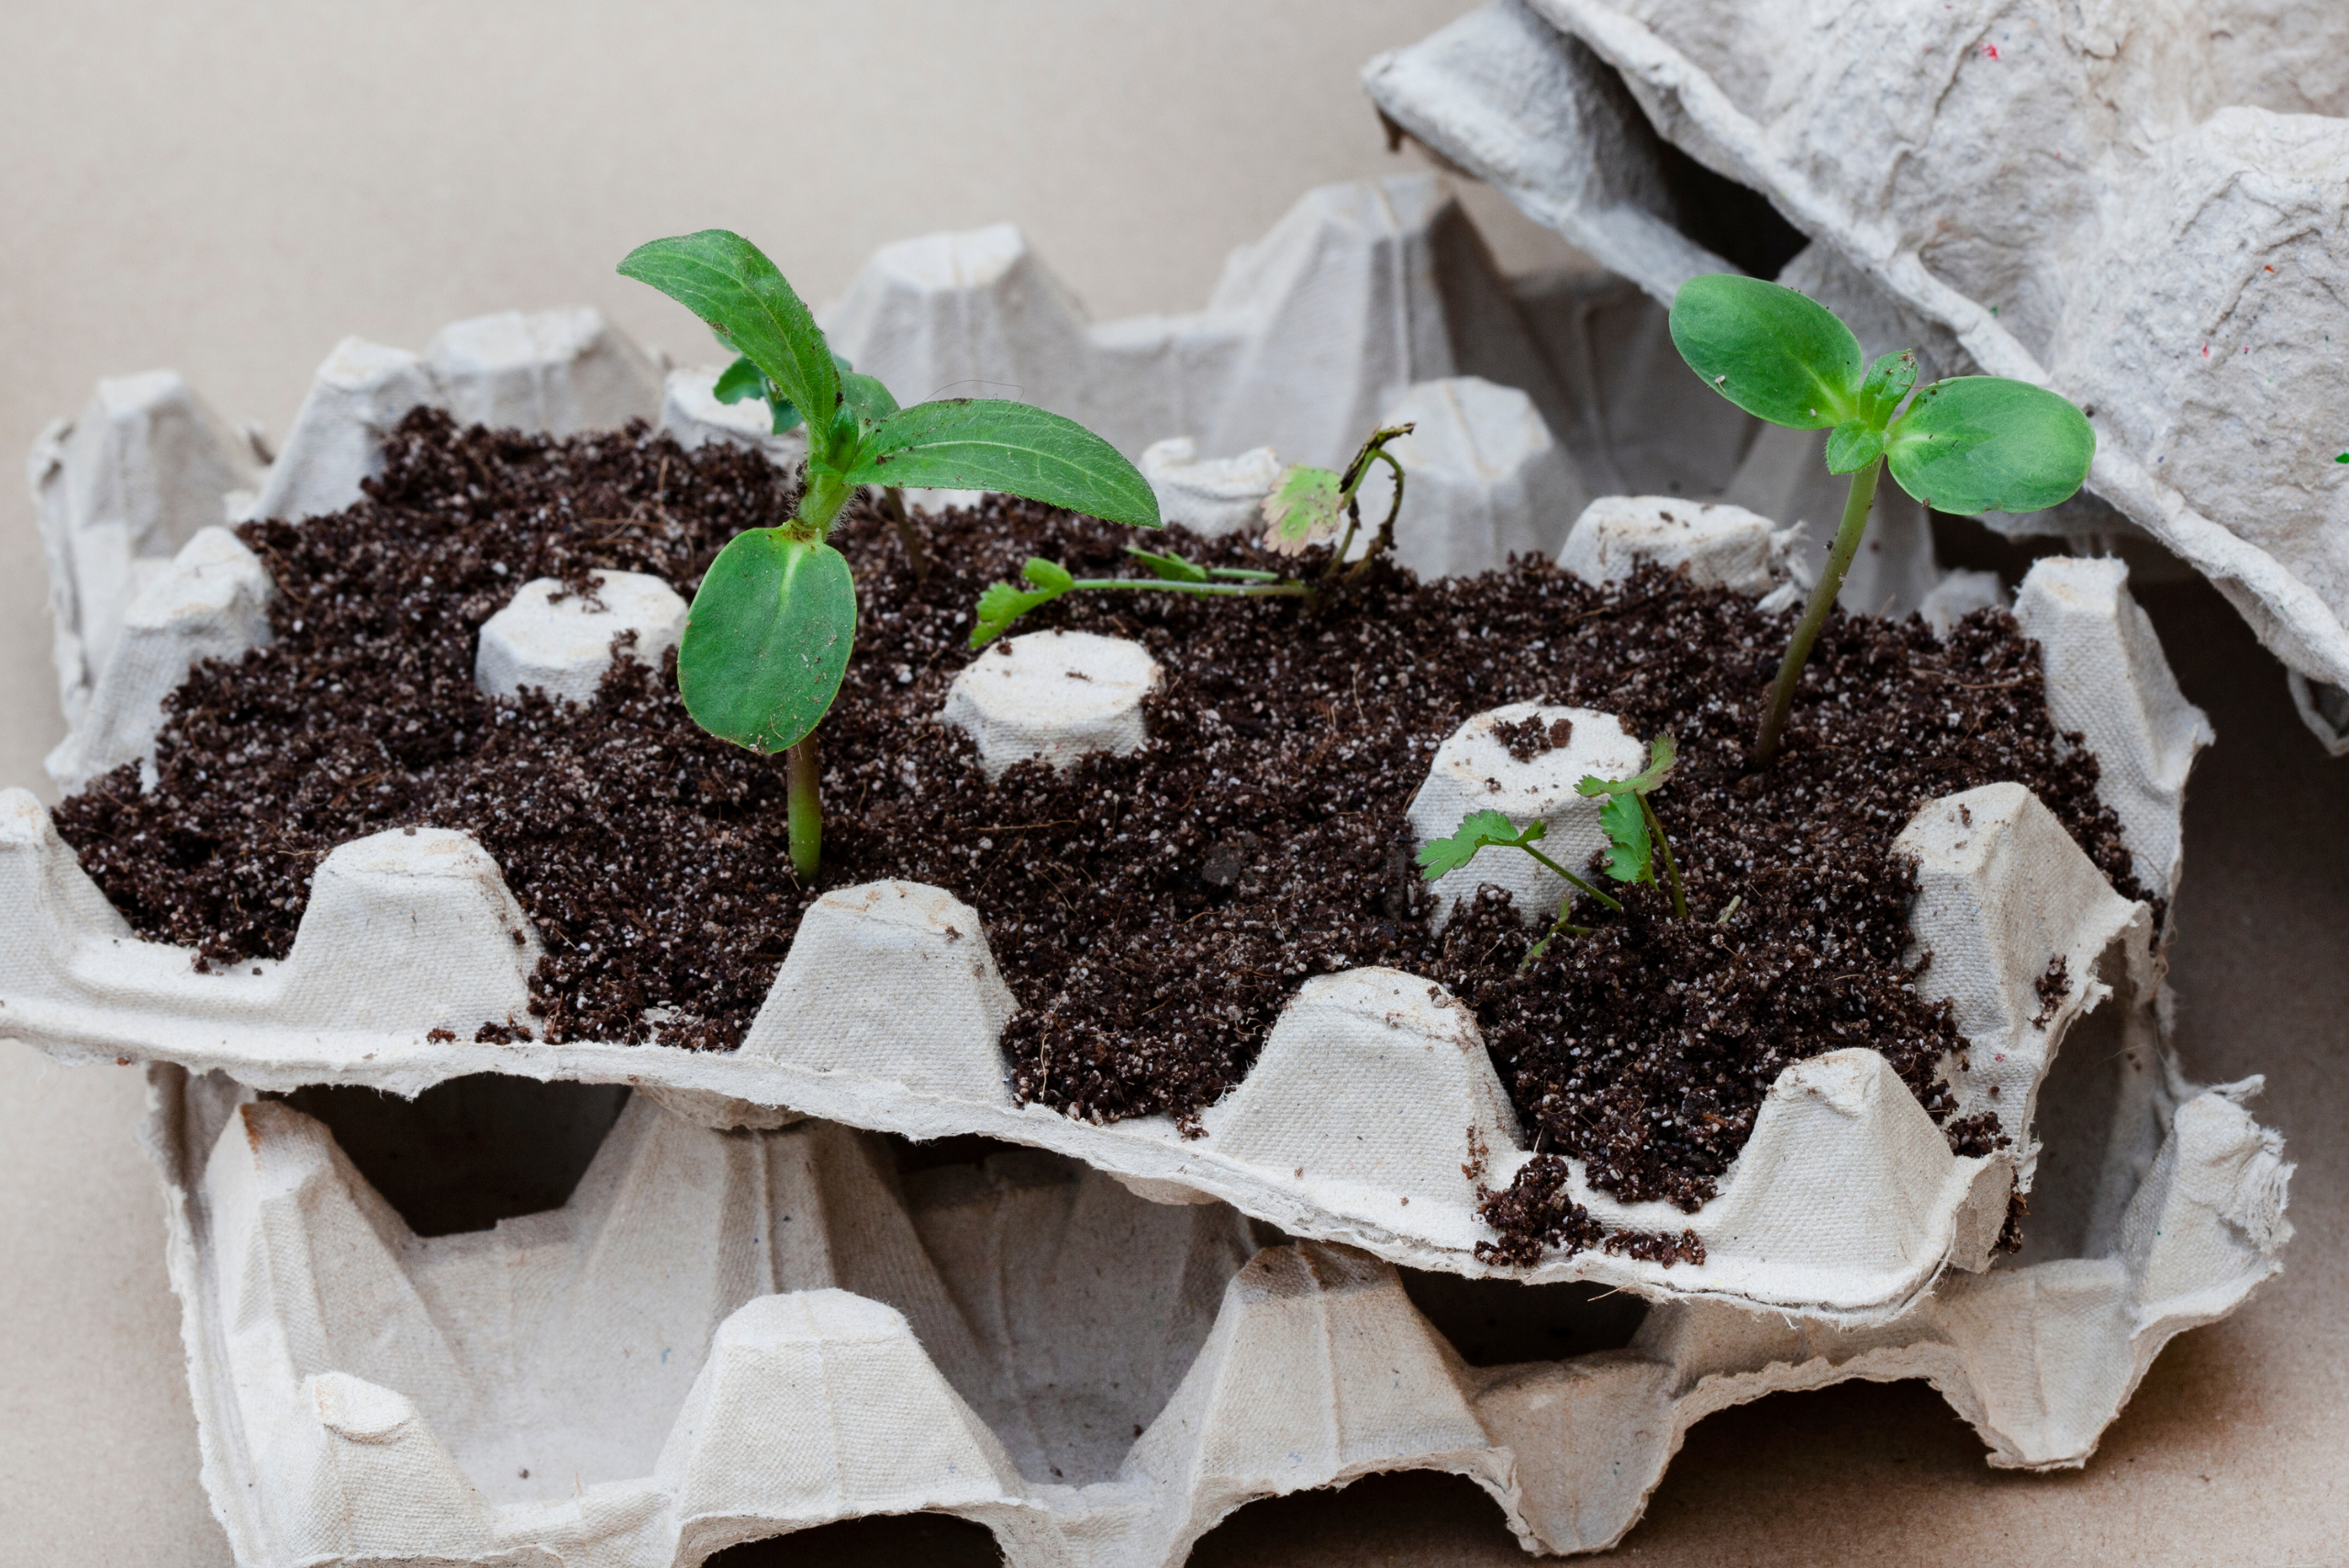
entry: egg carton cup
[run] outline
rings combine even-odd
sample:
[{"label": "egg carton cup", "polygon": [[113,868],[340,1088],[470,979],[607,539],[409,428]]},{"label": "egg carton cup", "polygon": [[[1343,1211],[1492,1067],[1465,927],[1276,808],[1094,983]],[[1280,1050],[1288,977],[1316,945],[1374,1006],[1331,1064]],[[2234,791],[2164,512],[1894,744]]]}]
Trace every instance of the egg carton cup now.
[{"label": "egg carton cup", "polygon": [[2099,434],[2088,499],[2050,514],[1987,521],[2023,533],[2112,530],[2118,513],[2206,575],[2302,682],[2349,688],[2349,581],[2338,565],[2349,527],[2349,476],[2331,462],[2340,444],[2326,414],[2349,394],[2337,340],[2349,340],[2349,206],[2336,174],[2349,152],[2349,81],[2336,66],[2349,39],[2349,10],[2318,6],[2286,27],[2262,0],[2221,0],[2152,12],[1974,0],[1929,11],[1876,3],[1826,9],[1792,0],[1497,0],[1413,46],[1373,60],[1364,78],[1382,114],[1664,301],[1688,275],[1736,269],[1697,242],[1668,169],[1671,148],[1758,192],[1813,242],[1780,276],[1844,313],[1869,350],[1919,347],[1938,374],[1978,371],[2054,387],[2087,411]]},{"label": "egg carton cup", "polygon": [[[1470,1365],[1431,1318],[1445,1297],[1355,1247],[1269,1237],[1226,1205],[1147,1203],[1100,1172],[1025,1149],[904,1175],[883,1140],[815,1119],[762,1131],[719,1130],[631,1096],[562,1206],[454,1234],[419,1235],[352,1163],[326,1123],[220,1076],[152,1066],[144,1137],[161,1171],[206,1487],[240,1564],[570,1564],[573,1568],[689,1568],[729,1546],[854,1517],[936,1511],[985,1525],[1016,1568],[1173,1568],[1219,1518],[1249,1501],[1410,1468],[1465,1474],[1494,1498],[1528,1551],[1600,1550],[1623,1538],[1695,1420],[1763,1395],[1859,1379],[1927,1378],[1983,1437],[1992,1465],[2041,1470],[2081,1465],[2168,1338],[2228,1313],[2276,1268],[2288,1166],[2239,1103],[2258,1083],[2195,1090],[2158,1047],[2116,1042],[2108,1027],[2094,1055],[2068,1052],[2041,1119],[2068,1180],[2034,1207],[2031,1259],[1953,1277],[1879,1325],[1680,1297],[1653,1304],[1628,1333],[1621,1307],[1578,1296],[1536,1303],[1543,1328],[1595,1348],[1571,1358]],[[540,1118],[531,1145],[549,1150],[602,1131]],[[1525,1309],[1470,1294],[1464,1318]]]},{"label": "egg carton cup", "polygon": [[[1958,1157],[1877,1052],[1843,1051],[1788,1068],[1770,1090],[1749,1144],[1701,1211],[1615,1201],[1575,1173],[1573,1195],[1610,1228],[1699,1232],[1709,1262],[1677,1268],[1597,1251],[1506,1271],[1477,1258],[1479,1182],[1505,1184],[1530,1155],[1470,1014],[1440,986],[1398,972],[1366,968],[1306,981],[1243,1084],[1186,1130],[1160,1117],[1097,1126],[1010,1099],[999,1036],[1018,1006],[995,968],[979,914],[937,887],[887,881],[832,893],[810,910],[740,1051],[722,1055],[609,1042],[479,1044],[481,1026],[526,1019],[540,942],[492,859],[468,836],[427,826],[342,844],[321,862],[290,955],[200,974],[187,951],[135,939],[25,791],[0,793],[0,897],[13,902],[0,984],[10,1030],[63,1058],[165,1060],[267,1089],[358,1082],[411,1095],[435,1082],[483,1072],[640,1084],[722,1126],[771,1120],[777,1107],[921,1138],[975,1132],[1064,1152],[1168,1202],[1221,1199],[1300,1236],[1341,1242],[1414,1267],[1534,1279],[1592,1278],[1645,1294],[1720,1297],[1865,1323],[1898,1316],[1948,1268],[1980,1269],[2034,1166],[2033,1098],[2065,1034],[2092,1011],[2121,1019],[2132,1051],[2155,1048],[2158,967],[2147,907],[2119,897],[2045,809],[2018,785],[1991,785],[1931,804],[1900,837],[1920,867],[1915,935],[1935,955],[1922,985],[1955,1004],[1972,1065],[1951,1073],[1962,1115],[1995,1114],[2010,1147],[1988,1156]],[[2034,568],[2016,608],[2045,651],[2051,715],[2094,748],[2148,887],[2174,888],[2184,774],[2209,728],[2177,692],[2117,562],[2055,561]],[[1158,678],[1145,653],[1114,639],[1042,632],[974,662],[947,705],[993,762],[1139,743],[1141,697]],[[1586,510],[1564,554],[1600,576],[1641,554],[1704,580],[1763,587],[1786,541],[1766,519],[1732,509],[1633,497]],[[1481,779],[1520,819],[1543,818],[1561,843],[1596,848],[1595,804],[1573,793],[1580,750],[1519,765],[1489,734],[1502,710],[1473,721],[1436,753],[1415,823],[1422,839],[1448,831]],[[1564,710],[1583,740],[1635,749],[1609,716]],[[2057,958],[2075,983],[2050,1006],[2034,988]],[[1530,914],[1556,890],[1524,888]]]}]

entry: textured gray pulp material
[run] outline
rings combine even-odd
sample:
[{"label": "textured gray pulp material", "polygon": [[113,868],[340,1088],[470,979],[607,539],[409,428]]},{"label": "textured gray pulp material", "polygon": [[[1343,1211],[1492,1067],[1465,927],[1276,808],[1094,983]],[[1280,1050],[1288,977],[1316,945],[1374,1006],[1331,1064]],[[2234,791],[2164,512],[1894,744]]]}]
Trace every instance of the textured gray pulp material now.
[{"label": "textured gray pulp material", "polygon": [[[2051,385],[2087,409],[2100,439],[2088,489],[2211,580],[2292,671],[2338,688],[2349,684],[2349,483],[2335,412],[2349,396],[2349,215],[2338,172],[2349,155],[2349,9],[2210,0],[2171,6],[1988,0],[1930,6],[1775,0],[1497,0],[1416,45],[1373,61],[1364,81],[1386,116],[1663,300],[1688,275],[1730,269],[1687,172],[1691,164],[1761,193],[1812,245],[1780,275],[1846,313],[1871,352],[1915,346],[1940,374],[1976,371]],[[2022,532],[2111,528],[2110,512],[2080,506],[2006,523]]]}]

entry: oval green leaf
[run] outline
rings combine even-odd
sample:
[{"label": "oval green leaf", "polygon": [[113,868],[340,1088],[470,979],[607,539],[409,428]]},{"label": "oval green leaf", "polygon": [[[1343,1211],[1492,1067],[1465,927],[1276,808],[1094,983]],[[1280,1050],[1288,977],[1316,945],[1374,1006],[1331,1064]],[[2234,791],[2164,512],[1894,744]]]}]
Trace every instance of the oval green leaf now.
[{"label": "oval green leaf", "polygon": [[1857,417],[1865,365],[1857,339],[1832,313],[1793,289],[1738,274],[1711,274],[1690,279],[1676,292],[1667,320],[1672,339],[1686,361],[1725,398],[1770,423],[1796,428],[1828,428]]},{"label": "oval green leaf", "polygon": [[1135,527],[1159,527],[1156,495],[1132,464],[1104,439],[1073,421],[1036,407],[1010,401],[965,399],[926,403],[891,415],[867,436],[846,483],[1000,492]]},{"label": "oval green leaf", "polygon": [[1907,494],[1943,512],[1969,516],[1987,511],[2026,513],[2054,506],[2075,495],[2086,477],[2097,449],[2094,430],[2083,414],[2063,396],[2026,383],[1977,375],[1938,382],[1921,390],[1887,434],[1886,465]]},{"label": "oval green leaf", "polygon": [[695,723],[719,738],[761,752],[780,752],[816,728],[837,695],[854,640],[857,609],[852,576],[843,556],[826,543],[788,539],[779,528],[759,528],[740,534],[719,553],[694,597],[678,653],[680,693]]},{"label": "oval green leaf", "polygon": [[617,270],[662,291],[697,314],[728,345],[757,365],[786,400],[801,411],[830,411],[840,404],[840,371],[811,313],[772,261],[750,241],[726,229],[707,229],[691,235],[658,239],[636,248]]}]

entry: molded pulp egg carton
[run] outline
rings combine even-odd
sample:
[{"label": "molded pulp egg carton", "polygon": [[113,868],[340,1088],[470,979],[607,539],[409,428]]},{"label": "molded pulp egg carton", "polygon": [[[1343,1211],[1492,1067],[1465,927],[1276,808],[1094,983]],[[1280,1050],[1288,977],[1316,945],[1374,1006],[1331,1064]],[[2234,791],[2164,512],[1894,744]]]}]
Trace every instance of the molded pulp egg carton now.
[{"label": "molded pulp egg carton", "polygon": [[[2337,410],[2349,396],[2349,206],[2337,173],[2349,158],[2349,7],[2208,0],[2155,7],[2037,0],[1966,0],[1933,7],[1777,0],[1498,0],[1365,69],[1364,84],[1389,120],[1665,302],[1687,276],[1735,268],[1692,238],[1701,223],[1666,155],[1675,150],[1758,193],[1812,242],[1778,277],[1842,310],[1871,351],[1916,346],[1937,374],[1985,372],[2054,387],[2088,411],[2099,437],[2088,502],[2006,522],[2019,534],[2110,529],[2118,511],[2212,580],[2301,682],[2349,688],[2349,578],[2338,565],[2349,530],[2349,473],[2336,468]],[[2302,702],[2321,738],[2342,732]]]},{"label": "molded pulp egg carton", "polygon": [[[85,876],[32,795],[0,792],[0,897],[13,901],[0,983],[12,1030],[63,1057],[168,1060],[266,1089],[363,1083],[410,1095],[432,1083],[483,1071],[641,1084],[720,1125],[761,1121],[775,1106],[919,1138],[980,1132],[1077,1157],[1169,1202],[1218,1197],[1298,1235],[1356,1245],[1393,1262],[1465,1273],[1502,1272],[1478,1260],[1477,1180],[1505,1184],[1530,1154],[1470,1015],[1438,985],[1395,971],[1364,969],[1308,980],[1275,1027],[1250,1076],[1186,1137],[1164,1117],[1097,1126],[1010,1100],[998,1039],[1017,1004],[995,969],[979,914],[937,887],[887,881],[834,892],[810,911],[741,1050],[729,1055],[598,1042],[476,1044],[479,1025],[526,1016],[539,941],[491,858],[465,834],[429,828],[386,831],[339,847],[320,863],[291,954],[218,974],[196,973],[185,951],[137,940]],[[1878,1323],[1905,1310],[1947,1267],[1984,1267],[2015,1191],[2032,1188],[2035,1090],[2076,1019],[2102,1008],[2133,1051],[2158,1050],[2150,912],[2118,896],[2046,810],[2019,786],[1994,784],[1929,805],[1900,838],[1920,866],[1915,934],[1936,955],[1922,984],[1954,1002],[1977,1069],[1958,1074],[1960,1114],[1995,1113],[2011,1146],[1989,1156],[1957,1156],[1876,1051],[1843,1051],[1788,1068],[1771,1090],[1750,1141],[1712,1202],[1691,1217],[1661,1204],[1621,1204],[1576,1176],[1574,1195],[1609,1227],[1699,1231],[1709,1262],[1681,1268],[1594,1251],[1510,1272],[1525,1279],[1589,1278],[1649,1294],[1717,1296],[1852,1322]],[[2208,728],[2179,695],[2115,562],[2055,561],[2034,568],[2016,611],[2046,649],[2054,717],[2104,759],[2103,798],[2121,815],[2148,887],[2175,887],[2183,777]],[[1751,513],[1661,500],[1594,506],[1564,556],[1602,578],[1637,554],[1687,565],[1695,579],[1763,587],[1783,536]],[[1461,806],[1434,805],[1453,774],[1508,784],[1502,808],[1548,820],[1561,843],[1596,849],[1594,806],[1572,790],[1587,760],[1571,750],[1519,764],[1489,735],[1502,710],[1469,722],[1432,760],[1419,836],[1443,832]],[[1055,647],[1030,684],[1024,751],[1067,754],[1052,728],[1138,744],[1139,726],[1075,712],[1076,695],[1135,705],[1152,676],[1146,655],[1114,639],[1041,633]],[[1004,761],[986,715],[1004,702],[988,664],[958,680],[955,700],[994,767]],[[2057,956],[2078,981],[2054,1006],[2037,1006],[2036,983]],[[1087,644],[1118,661],[1085,679]],[[1581,713],[1584,738],[1614,728],[1607,716]],[[1473,1146],[1495,1151],[1487,1170],[1473,1172]],[[502,622],[532,602],[525,584]],[[1534,910],[1556,890],[1527,887]]]},{"label": "molded pulp egg carton", "polygon": [[[1321,977],[1302,987],[1247,1081],[1186,1140],[1163,1119],[1096,1127],[1009,1102],[996,1039],[1012,1008],[974,912],[935,887],[884,883],[836,893],[809,914],[744,1049],[730,1056],[592,1043],[465,1044],[480,1023],[523,1016],[537,940],[491,860],[465,836],[427,828],[346,843],[322,864],[291,957],[197,976],[185,951],[132,939],[25,791],[0,793],[0,995],[12,1032],[63,1059],[157,1062],[154,1140],[175,1195],[173,1250],[210,1490],[245,1561],[691,1562],[729,1541],[861,1513],[940,1507],[981,1518],[1021,1562],[1165,1562],[1239,1501],[1412,1464],[1469,1473],[1500,1499],[1530,1548],[1603,1545],[1627,1529],[1688,1423],[1730,1402],[1849,1376],[1930,1376],[2009,1465],[2079,1463],[2169,1335],[2227,1313],[2279,1265],[2287,1166],[2239,1103],[2257,1082],[2202,1091],[2182,1082],[2159,1037],[2159,964],[2143,906],[2122,901],[2025,791],[1998,784],[1928,806],[1903,836],[1921,865],[1915,925],[1971,1043],[1958,1114],[1994,1111],[2013,1146],[1960,1159],[1874,1051],[1843,1051],[1787,1071],[1716,1201],[1695,1217],[1574,1189],[1609,1224],[1700,1231],[1709,1262],[1674,1269],[1593,1251],[1516,1275],[1623,1287],[1656,1304],[1631,1345],[1558,1363],[1466,1367],[1413,1312],[1389,1264],[1475,1275],[1471,1129],[1502,1184],[1528,1155],[1468,1014],[1427,982],[1385,970]],[[681,437],[794,450],[708,394],[709,372],[658,372],[587,312],[455,327],[423,359],[346,344],[328,363],[277,464],[261,474],[181,387],[118,388],[35,450],[34,479],[75,658],[62,781],[139,757],[188,663],[264,637],[267,573],[216,520],[251,512],[253,484],[340,505],[374,460],[373,435],[419,399],[532,429],[654,417]],[[875,1163],[870,1140],[799,1115],[923,1138],[977,1131],[1085,1162],[1094,1176],[1033,1155],[1129,1234],[1154,1235],[1190,1282],[1114,1342],[1176,1337],[1186,1359],[1140,1377],[1164,1403],[1117,1406],[1136,1440],[1052,1438],[1052,1375],[970,1370],[1069,1330],[1065,1304],[917,1300],[919,1269],[845,1219],[820,1252],[785,1248],[773,1216]],[[415,1239],[306,1118],[250,1092],[367,1084],[404,1094],[478,1073],[641,1087],[572,1205],[469,1236]],[[2094,748],[2148,887],[2175,890],[2183,779],[2208,727],[2180,697],[2116,562],[2043,562],[2014,606],[2046,653],[2052,716]],[[1737,506],[1616,497],[1587,508],[1564,560],[1596,580],[1646,556],[1744,592],[1783,594],[1802,573],[1796,537]],[[1478,416],[1441,442],[1491,518],[1560,495],[1525,425]],[[1145,455],[1162,494],[1245,516],[1270,455],[1200,456],[1197,441]],[[496,684],[564,663],[523,588]],[[981,740],[1051,752],[1056,733],[975,690],[963,721]],[[1555,783],[1503,773],[1485,715],[1431,761],[1476,757],[1547,811]],[[2034,1196],[2025,1262],[1984,1267],[2015,1188]],[[1990,596],[1977,582],[1935,580],[1924,607],[1943,617]],[[1224,1202],[1304,1240],[1258,1254]],[[2058,954],[2076,983],[2051,1013],[2032,987]],[[1311,255],[1409,244],[1339,227]],[[1097,1381],[1120,1364],[1097,1346],[1064,1362]],[[1072,748],[1138,740],[1114,714]],[[674,612],[655,583],[640,596],[649,629]],[[950,1277],[958,1229],[921,1240]],[[1587,832],[1564,802],[1553,833]]]},{"label": "molded pulp egg carton", "polygon": [[[2035,1209],[2024,1262],[1953,1277],[1898,1317],[1865,1329],[1704,1300],[1616,1301],[1403,1276],[1353,1247],[1266,1238],[1223,1204],[1150,1204],[1095,1170],[1029,1150],[901,1175],[884,1140],[825,1121],[722,1132],[629,1097],[563,1206],[456,1234],[417,1235],[312,1116],[217,1076],[153,1066],[146,1138],[163,1172],[206,1485],[240,1562],[255,1565],[563,1562],[573,1568],[691,1568],[729,1545],[869,1514],[943,1512],[985,1525],[1016,1568],[1174,1568],[1217,1519],[1248,1501],[1405,1468],[1464,1473],[1492,1496],[1528,1551],[1565,1552],[1609,1546],[1632,1527],[1690,1424],[1737,1402],[1852,1379],[1927,1378],[1983,1436],[1995,1466],[2079,1465],[2171,1335],[2226,1314],[2275,1266],[2287,1166],[2238,1102],[2255,1083],[2199,1092],[2178,1081],[2165,1054],[2105,1029],[2067,1054],[2041,1116],[2063,1179]],[[1517,1340],[1467,1361],[1430,1317],[1468,1325],[1531,1312],[1545,1342],[1590,1345],[1566,1359],[1516,1360]],[[536,1118],[533,1147],[580,1146],[610,1120],[576,1098],[568,1117]]]}]

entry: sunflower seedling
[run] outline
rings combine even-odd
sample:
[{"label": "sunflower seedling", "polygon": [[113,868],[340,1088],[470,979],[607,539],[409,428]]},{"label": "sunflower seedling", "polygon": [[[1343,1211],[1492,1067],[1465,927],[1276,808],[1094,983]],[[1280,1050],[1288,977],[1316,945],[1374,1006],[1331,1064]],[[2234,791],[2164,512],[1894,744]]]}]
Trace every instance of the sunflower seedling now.
[{"label": "sunflower seedling", "polygon": [[1577,793],[1586,797],[1605,797],[1599,818],[1609,843],[1609,875],[1616,882],[1657,884],[1653,862],[1660,853],[1677,917],[1687,918],[1688,912],[1676,864],[1661,820],[1648,797],[1661,786],[1676,766],[1676,744],[1668,733],[1653,739],[1646,769],[1630,778],[1612,782],[1586,774],[1577,784]]},{"label": "sunflower seedling", "polygon": [[618,271],[651,285],[695,311],[740,359],[726,372],[723,395],[765,396],[782,430],[785,406],[807,425],[808,443],[799,503],[790,518],[737,535],[718,555],[696,592],[677,655],[680,694],[693,720],[710,734],[763,753],[788,753],[788,834],[793,867],[802,882],[813,881],[820,863],[822,817],[815,731],[837,697],[853,644],[858,606],[848,562],[826,539],[846,503],[865,485],[993,490],[1138,527],[1158,527],[1156,497],[1140,473],[1108,443],[1069,419],[1014,401],[952,399],[901,408],[882,383],[837,361],[806,306],[765,254],[739,234],[715,229],[651,242],[629,253]]},{"label": "sunflower seedling", "polygon": [[[1126,548],[1152,575],[1079,579],[1063,565],[1038,557],[1026,562],[1021,573],[1028,586],[994,584],[981,595],[969,644],[977,650],[1004,633],[1020,617],[1067,594],[1081,591],[1158,591],[1208,597],[1314,597],[1328,584],[1358,579],[1392,544],[1394,524],[1402,504],[1405,472],[1386,447],[1415,428],[1408,424],[1375,430],[1341,473],[1298,463],[1286,469],[1261,508],[1268,528],[1262,542],[1275,553],[1294,556],[1317,544],[1336,542],[1330,562],[1316,580],[1266,571],[1202,566],[1178,554]],[[1389,508],[1360,559],[1349,564],[1344,558],[1361,527],[1359,491],[1374,462],[1385,462],[1393,473],[1394,490]]]},{"label": "sunflower seedling", "polygon": [[1858,549],[1881,472],[1888,467],[1902,490],[1932,508],[1956,515],[2038,511],[2067,500],[2082,484],[2096,451],[2095,432],[2081,411],[2056,394],[2022,382],[1987,376],[1954,377],[1917,388],[1914,350],[1886,354],[1868,364],[1854,334],[1829,310],[1790,288],[1734,273],[1694,277],[1679,288],[1669,313],[1669,331],[1683,359],[1722,396],[1765,421],[1791,428],[1829,430],[1825,454],[1830,473],[1851,475],[1843,516],[1826,564],[1784,655],[1753,753],[1757,767],[1776,754],[1803,666]]}]

